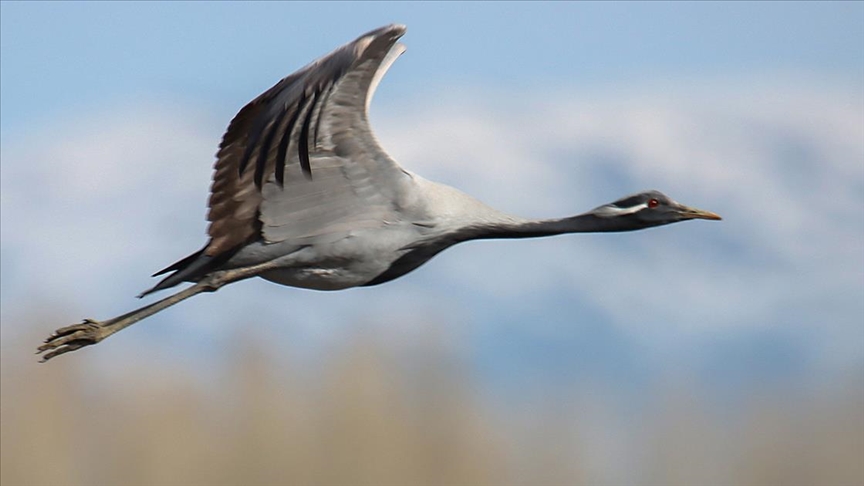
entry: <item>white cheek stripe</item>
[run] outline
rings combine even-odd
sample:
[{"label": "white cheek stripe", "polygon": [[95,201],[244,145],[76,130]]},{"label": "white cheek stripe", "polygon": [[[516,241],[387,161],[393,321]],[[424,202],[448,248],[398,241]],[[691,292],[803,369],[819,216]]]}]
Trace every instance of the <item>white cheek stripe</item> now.
[{"label": "white cheek stripe", "polygon": [[634,213],[644,209],[648,208],[647,202],[632,207],[626,208],[619,208],[612,206],[603,206],[600,211],[597,212],[598,215],[610,217],[615,216],[621,216]]}]

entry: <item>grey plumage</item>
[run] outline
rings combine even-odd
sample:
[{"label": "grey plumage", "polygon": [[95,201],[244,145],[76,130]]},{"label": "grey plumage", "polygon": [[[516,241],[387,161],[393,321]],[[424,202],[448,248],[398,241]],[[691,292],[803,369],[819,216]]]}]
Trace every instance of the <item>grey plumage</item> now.
[{"label": "grey plumage", "polygon": [[396,41],[405,33],[405,26],[391,25],[370,32],[288,76],[241,109],[229,125],[217,153],[209,206],[208,243],[200,250],[155,274],[170,274],[141,296],[188,281],[196,284],[169,297],[104,323],[90,320],[58,330],[38,349],[44,360],[95,343],[137,321],[200,292],[214,291],[225,284],[256,276],[289,286],[328,290],[380,284],[406,274],[453,244],[474,239],[539,237],[565,233],[629,231],[695,218],[720,219],[716,214],[683,206],[657,191],[644,191],[573,217],[545,220],[529,220],[504,214],[451,187],[431,182],[399,166],[378,144],[368,123],[368,105],[381,77],[405,48]]}]

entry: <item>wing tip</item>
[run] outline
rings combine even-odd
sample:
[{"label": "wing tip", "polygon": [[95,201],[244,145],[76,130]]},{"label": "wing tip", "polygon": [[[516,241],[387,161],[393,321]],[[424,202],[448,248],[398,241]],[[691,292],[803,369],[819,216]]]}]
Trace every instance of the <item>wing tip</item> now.
[{"label": "wing tip", "polygon": [[393,36],[399,36],[403,35],[407,30],[407,26],[403,24],[397,23],[391,23],[391,24],[381,27],[372,31],[367,35],[379,36],[385,34],[389,34]]},{"label": "wing tip", "polygon": [[383,38],[392,43],[394,42],[404,35],[408,28],[403,24],[398,24],[394,23],[389,25],[372,30],[360,36],[355,42],[363,46],[363,49],[374,41]]}]

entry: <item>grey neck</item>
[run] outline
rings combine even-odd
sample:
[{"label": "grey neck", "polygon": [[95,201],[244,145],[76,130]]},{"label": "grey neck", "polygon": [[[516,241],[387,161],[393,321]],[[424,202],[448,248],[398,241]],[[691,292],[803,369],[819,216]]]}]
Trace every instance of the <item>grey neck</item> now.
[{"label": "grey neck", "polygon": [[498,239],[529,238],[551,236],[562,234],[573,233],[620,232],[637,230],[645,227],[623,217],[601,217],[591,213],[586,213],[566,218],[519,222],[465,228],[462,241],[477,239]]}]

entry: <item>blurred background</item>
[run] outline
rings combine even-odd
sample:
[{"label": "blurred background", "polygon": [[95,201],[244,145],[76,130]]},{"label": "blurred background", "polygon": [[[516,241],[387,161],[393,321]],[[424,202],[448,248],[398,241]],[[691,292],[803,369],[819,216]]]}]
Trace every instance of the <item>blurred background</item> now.
[{"label": "blurred background", "polygon": [[[3,485],[372,484],[489,485],[864,485],[864,2],[668,3],[72,3],[1,2],[0,7],[0,133],[2,202],[0,476]],[[470,243],[449,250],[406,278],[378,287],[323,293],[249,280],[182,303],[95,346],[40,366],[32,351],[52,330],[87,318],[108,318],[144,304],[133,297],[153,283],[147,275],[202,247],[213,154],[228,122],[238,109],[283,76],[369,30],[392,22],[407,24],[406,51],[377,90],[370,117],[381,143],[403,166],[517,215],[550,217],[573,214],[643,189],[658,188],[681,202],[720,213],[722,223],[696,221],[642,232]]]}]

